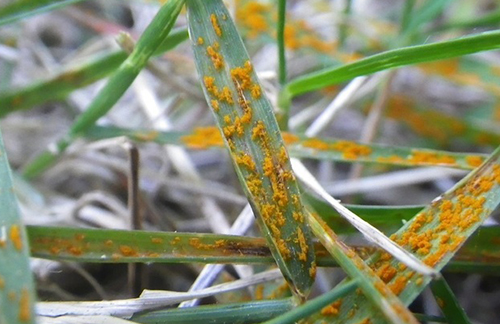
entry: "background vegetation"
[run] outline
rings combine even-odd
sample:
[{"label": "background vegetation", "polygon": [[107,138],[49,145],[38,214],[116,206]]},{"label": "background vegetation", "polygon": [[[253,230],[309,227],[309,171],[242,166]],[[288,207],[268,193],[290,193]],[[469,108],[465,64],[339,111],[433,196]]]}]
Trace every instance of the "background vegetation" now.
[{"label": "background vegetation", "polygon": [[[170,0],[164,3],[149,1],[12,0],[0,3],[0,183],[0,323],[189,323],[209,320],[215,323],[292,323],[300,320],[313,323],[494,323],[499,320],[499,228],[497,207],[500,200],[500,127],[499,88],[500,9],[494,1],[409,0],[405,1],[266,1]],[[380,230],[416,258],[412,261],[395,258],[357,231],[376,232],[364,223],[348,224],[357,215]],[[425,266],[441,271],[443,277],[432,279]]]}]

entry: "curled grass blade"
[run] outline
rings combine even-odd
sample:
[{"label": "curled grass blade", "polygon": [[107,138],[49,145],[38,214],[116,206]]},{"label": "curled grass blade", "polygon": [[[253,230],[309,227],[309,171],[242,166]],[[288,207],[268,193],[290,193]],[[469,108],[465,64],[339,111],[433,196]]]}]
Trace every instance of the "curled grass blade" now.
[{"label": "curled grass blade", "polygon": [[[46,80],[39,81],[20,89],[15,89],[0,93],[0,117],[3,117],[12,112],[24,109],[28,109],[40,104],[50,101],[63,99],[70,93],[75,90],[97,81],[107,76],[117,69],[127,58],[127,54],[123,51],[116,51],[116,52],[99,55],[76,67],[69,68]],[[188,38],[187,29],[181,29],[173,30],[155,51],[154,55],[159,55],[173,48],[184,41]]]},{"label": "curled grass blade", "polygon": [[372,74],[376,72],[403,66],[461,56],[478,52],[500,48],[500,32],[493,31],[443,42],[425,45],[406,47],[377,54],[343,66],[324,69],[295,79],[289,82],[283,89],[280,100],[288,101],[298,95],[320,89],[352,79],[358,76]]},{"label": "curled grass blade", "polygon": [[453,292],[443,277],[431,283],[430,287],[438,305],[449,323],[458,324],[471,324],[471,322],[468,318],[464,310],[460,305]]},{"label": "curled grass blade", "polygon": [[0,25],[11,23],[20,19],[59,8],[68,5],[78,2],[82,0],[39,0],[35,1],[27,0],[14,0],[10,1],[6,0],[0,7]]},{"label": "curled grass blade", "polygon": [[[391,236],[394,241],[416,255],[427,265],[440,270],[449,262],[465,241],[480,225],[500,203],[500,147],[480,167],[469,174],[450,190],[440,196],[407,223],[397,232]],[[387,283],[392,290],[407,305],[413,301],[429,282],[430,278],[419,275],[394,259],[389,254],[377,252],[368,261],[373,270],[388,278]],[[357,323],[368,318],[373,309],[369,302],[363,297],[352,294],[344,299],[343,308],[334,322],[339,323]],[[359,309],[349,318],[345,316],[354,305],[358,305]],[[373,323],[382,323],[382,321],[372,319]]]},{"label": "curled grass blade", "polygon": [[0,217],[0,323],[10,323],[14,324],[21,323],[34,323],[34,306],[35,296],[33,279],[29,264],[29,250],[25,228],[21,221],[20,213],[18,204],[12,188],[12,176],[4,146],[2,137],[0,133],[0,208],[1,212]]},{"label": "curled grass blade", "polygon": [[223,135],[239,179],[257,218],[257,222],[265,238],[280,269],[296,295],[302,299],[307,295],[313,282],[315,274],[315,265],[310,230],[304,219],[304,213],[299,191],[272,107],[262,90],[242,41],[222,1],[199,1],[187,0],[190,38],[192,42],[197,68],[204,87],[205,96],[216,118],[219,129]]},{"label": "curled grass blade", "polygon": [[78,117],[71,127],[67,135],[49,149],[43,152],[33,161],[24,168],[24,175],[27,177],[32,177],[41,173],[54,162],[57,158],[69,145],[73,139],[81,135],[85,130],[94,125],[96,121],[108,112],[130,86],[136,77],[170,32],[184,3],[184,0],[172,0],[161,7],[138,41],[133,51],[113,74],[91,103],[85,112]]},{"label": "curled grass blade", "polygon": [[[488,155],[474,154],[458,153],[436,150],[390,146],[375,144],[367,144],[351,141],[320,138],[310,138],[285,132],[281,134],[290,155],[297,158],[305,158],[346,162],[377,163],[404,166],[440,166],[471,170],[480,165]],[[100,139],[122,136],[126,136],[133,140],[141,142],[155,142],[159,144],[172,144],[185,146],[191,149],[199,149],[218,148],[224,145],[223,139],[216,127],[203,127],[195,128],[191,133],[181,132],[163,132],[143,130],[130,130],[113,127],[96,127],[89,129],[86,133],[87,138]]]}]

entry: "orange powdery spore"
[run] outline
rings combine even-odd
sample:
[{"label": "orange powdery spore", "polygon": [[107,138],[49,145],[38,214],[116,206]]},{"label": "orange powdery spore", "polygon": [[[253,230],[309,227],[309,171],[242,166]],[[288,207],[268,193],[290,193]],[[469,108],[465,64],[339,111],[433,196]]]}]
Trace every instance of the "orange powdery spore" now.
[{"label": "orange powdery spore", "polygon": [[[244,65],[240,67],[236,67],[230,71],[231,77],[233,81],[238,83],[242,90],[251,90],[254,85],[252,81],[252,74],[253,68],[251,62],[247,60],[244,64]],[[260,92],[260,87],[259,90]]]},{"label": "orange powdery spore", "polygon": [[414,151],[409,159],[409,162],[417,164],[422,164],[445,165],[456,165],[456,158],[448,155],[438,155],[437,153],[431,152],[418,151]]},{"label": "orange powdery spore", "polygon": [[222,91],[217,95],[218,99],[222,102],[225,102],[229,104],[233,104],[234,102],[231,90],[226,86],[225,85],[222,89]]},{"label": "orange powdery spore", "polygon": [[476,167],[480,166],[483,162],[483,157],[475,155],[470,155],[466,157],[466,163],[472,167]]},{"label": "orange powdery spore", "polygon": [[321,309],[321,315],[326,316],[335,316],[339,314],[340,308],[342,304],[342,299],[339,299],[333,303]]},{"label": "orange powdery spore", "polygon": [[264,4],[257,1],[249,1],[245,6],[239,6],[236,13],[237,21],[241,23],[243,26],[249,30],[249,37],[254,38],[261,34],[268,33],[269,27],[268,21],[266,17],[271,9],[270,5]]},{"label": "orange powdery spore", "polygon": [[389,285],[389,287],[395,295],[399,295],[405,288],[408,282],[408,279],[405,277],[397,277],[394,281],[394,282]]},{"label": "orange powdery spore", "polygon": [[206,50],[207,54],[207,55],[211,60],[215,69],[217,70],[221,70],[222,69],[224,65],[224,61],[222,55],[218,52],[217,48],[219,47],[218,43],[216,43],[212,46],[208,46]]},{"label": "orange powdery spore", "polygon": [[19,321],[23,322],[27,322],[31,320],[32,314],[31,315],[30,300],[30,296],[29,292],[27,288],[23,288],[21,292],[21,294],[19,302],[19,310],[18,315]]},{"label": "orange powdery spore", "polygon": [[194,149],[206,149],[210,147],[220,147],[224,145],[222,137],[218,128],[210,126],[211,127],[199,127],[195,128],[192,134],[181,137],[181,141],[189,148]]},{"label": "orange powdery spore", "polygon": [[203,45],[204,43],[204,39],[202,37],[198,37],[197,41],[198,45]]},{"label": "orange powdery spore", "polygon": [[264,286],[262,283],[261,285],[257,285],[256,289],[255,287],[254,295],[256,300],[262,300],[264,297]]},{"label": "orange powdery spore", "polygon": [[252,157],[247,154],[244,153],[236,156],[236,160],[237,164],[244,166],[247,170],[251,172],[255,172],[256,170],[256,165]]},{"label": "orange powdery spore", "polygon": [[21,233],[19,225],[15,224],[16,225],[12,225],[10,229],[10,238],[15,248],[19,251],[21,251],[23,247],[23,241],[22,243]]},{"label": "orange powdery spore", "polygon": [[397,274],[397,270],[390,264],[389,263],[385,263],[382,267],[379,268],[376,274],[380,277],[383,282],[386,283],[390,282],[395,276]]},{"label": "orange powdery spore", "polygon": [[301,139],[296,135],[291,133],[285,132],[283,132],[282,135],[283,141],[288,145],[293,144],[299,141]]},{"label": "orange powdery spore", "polygon": [[105,246],[109,247],[113,246],[114,242],[111,240],[109,239],[105,241],[104,244]]},{"label": "orange powdery spore", "polygon": [[222,35],[222,30],[220,26],[216,15],[215,14],[211,14],[210,17],[211,23],[214,30],[217,36],[221,37]]},{"label": "orange powdery spore", "polygon": [[81,247],[77,246],[69,246],[68,248],[67,246],[67,251],[71,254],[75,256],[79,256],[83,254],[83,251]]},{"label": "orange powdery spore", "polygon": [[214,99],[213,99],[209,102],[211,102],[211,106],[214,111],[217,112],[220,110],[220,106],[218,101]]},{"label": "orange powdery spore", "polygon": [[302,146],[315,149],[322,150],[328,150],[329,148],[329,144],[325,142],[318,139],[312,138],[310,139],[308,139],[303,142],[302,141]]},{"label": "orange powdery spore", "polygon": [[417,66],[426,73],[431,74],[438,74],[449,77],[450,76],[456,76],[459,70],[459,59],[451,59],[453,60],[448,60],[436,62],[422,63]]},{"label": "orange powdery spore", "polygon": [[137,251],[133,248],[127,245],[120,245],[119,250],[122,256],[129,257],[131,257],[138,256],[138,255]]},{"label": "orange powdery spore", "polygon": [[204,83],[206,90],[207,88],[208,93],[212,95],[213,96],[218,97],[219,95],[219,91],[216,85],[215,84],[215,78],[210,76],[205,76],[204,79]]},{"label": "orange powdery spore", "polygon": [[331,149],[337,150],[343,153],[343,157],[346,159],[356,159],[360,157],[368,156],[372,153],[372,149],[368,146],[349,141],[342,140],[335,143],[331,145]]},{"label": "orange powdery spore", "polygon": [[298,256],[299,260],[304,261],[304,262],[307,261],[307,256],[309,249],[309,247],[306,240],[303,232],[301,228],[298,228],[297,231],[297,242],[295,242],[299,244],[301,250],[298,252]]},{"label": "orange powdery spore", "polygon": [[261,97],[261,89],[259,85],[254,84],[250,89],[252,98],[257,99]]}]

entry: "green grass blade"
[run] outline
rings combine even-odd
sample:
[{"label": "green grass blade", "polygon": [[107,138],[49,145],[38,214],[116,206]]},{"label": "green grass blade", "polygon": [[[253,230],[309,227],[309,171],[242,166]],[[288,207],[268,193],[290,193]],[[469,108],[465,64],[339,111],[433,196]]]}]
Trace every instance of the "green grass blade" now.
[{"label": "green grass blade", "polygon": [[20,19],[28,17],[33,15],[52,10],[78,2],[82,0],[39,0],[35,1],[29,0],[6,0],[0,7],[0,25],[11,23]]},{"label": "green grass blade", "polygon": [[197,68],[204,87],[205,96],[215,115],[219,129],[223,134],[239,179],[257,218],[257,222],[267,241],[280,269],[296,295],[303,298],[307,295],[314,280],[315,266],[310,230],[304,219],[304,212],[297,183],[291,168],[289,157],[280,134],[279,128],[270,103],[263,93],[245,48],[227,10],[221,1],[196,1],[192,0],[187,2],[189,27]]},{"label": "green grass blade", "polygon": [[[482,166],[474,170],[451,189],[436,199],[391,237],[395,242],[414,253],[426,264],[440,270],[448,263],[465,241],[480,225],[500,203],[500,148],[498,148]],[[425,287],[431,279],[419,275],[392,259],[387,253],[376,253],[369,261],[370,266],[383,276],[392,276],[388,282],[389,286],[405,304],[411,303]],[[347,312],[341,312],[342,316],[338,316],[336,323],[356,323],[367,318],[373,309],[365,298],[351,294],[343,303],[348,311],[355,304],[360,307],[350,319],[344,316]],[[383,323],[375,319],[374,323]]]},{"label": "green grass blade", "polygon": [[278,80],[281,85],[285,84],[287,79],[286,62],[286,58],[285,53],[286,55],[285,42],[285,28],[286,12],[286,8],[287,0],[278,0],[278,10],[277,33],[278,57]]},{"label": "green grass blade", "polygon": [[271,300],[219,305],[211,305],[195,307],[170,309],[150,312],[134,316],[130,319],[133,321],[146,324],[153,323],[188,324],[202,320],[214,324],[223,324],[228,323],[241,324],[260,323],[285,313],[291,310],[294,304],[292,299],[281,299],[279,300]]},{"label": "green grass blade", "polygon": [[[309,138],[305,136],[284,132],[282,135],[290,155],[294,157],[347,162],[376,163],[403,166],[440,166],[471,170],[480,165],[488,155],[474,154],[458,153],[436,150],[412,148],[373,144],[367,144],[351,141],[320,138]],[[133,140],[141,142],[155,142],[159,144],[172,144],[184,146],[191,149],[206,149],[214,147],[222,147],[224,143],[222,137],[216,127],[203,127],[195,128],[191,133],[181,132],[161,132],[145,130],[131,130],[114,127],[103,127],[97,126],[91,128],[86,132],[86,136],[91,139],[102,139],[120,136],[126,136]]]},{"label": "green grass blade", "polygon": [[356,280],[351,280],[350,282],[343,284],[336,289],[322,295],[284,314],[264,323],[267,324],[292,324],[317,311],[328,305],[341,298],[348,293],[353,291],[357,286]]},{"label": "green grass blade", "polygon": [[181,9],[184,4],[184,0],[171,0],[162,7],[148,26],[138,41],[133,51],[113,74],[105,85],[99,92],[85,112],[78,117],[71,127],[67,135],[57,143],[57,150],[48,150],[43,152],[31,163],[25,169],[23,174],[27,177],[32,177],[37,175],[42,172],[53,163],[59,154],[64,151],[72,140],[83,133],[87,129],[108,112],[130,86],[139,73],[147,63],[149,59],[155,52],[168,35],[174,24]]},{"label": "green grass blade", "polygon": [[[314,234],[347,274],[351,279],[351,281],[356,281],[366,297],[375,305],[378,311],[383,314],[390,323],[418,323],[411,313],[392,292],[380,277],[376,275],[361,258],[351,249],[345,245],[325,222],[315,215],[310,214],[308,219]],[[332,305],[333,309],[338,310],[338,305]],[[321,314],[326,315],[328,308]]]},{"label": "green grass blade", "polygon": [[389,51],[377,54],[343,66],[324,69],[295,79],[289,82],[284,88],[281,96],[281,100],[289,100],[295,96],[349,80],[358,76],[366,75],[385,70],[407,65],[461,56],[478,52],[500,48],[500,31],[493,31],[443,42],[425,45],[413,46]]},{"label": "green grass blade", "polygon": [[[177,263],[195,262],[206,263],[227,263],[231,262],[248,264],[257,263],[267,264],[273,262],[269,249],[264,239],[247,237],[205,234],[134,231],[94,229],[85,229],[37,226],[27,226],[27,233],[33,257],[81,262],[117,263],[140,262],[154,262]],[[491,273],[500,269],[500,254],[498,249],[500,232],[499,226],[481,228],[459,251],[447,268],[456,272],[469,272],[478,269],[487,270]],[[314,249],[317,255],[318,266],[337,266],[322,245],[315,244]],[[361,246],[352,246],[356,253],[366,255],[374,253],[377,249],[373,247]]]},{"label": "green grass blade", "polygon": [[[128,55],[123,51],[112,52],[91,59],[81,65],[67,69],[50,78],[42,81],[38,81],[21,89],[15,89],[0,93],[0,118],[12,112],[23,109],[27,109],[50,101],[63,99],[70,93],[75,90],[90,84],[107,76],[117,69],[124,62]],[[186,28],[173,30],[169,35],[161,44],[153,55],[160,55],[173,48],[184,41],[189,37]]]},{"label": "green grass blade", "polygon": [[445,316],[449,323],[458,324],[471,324],[471,322],[468,318],[464,310],[460,305],[449,285],[447,283],[444,278],[442,278],[431,283],[430,287],[439,307]]},{"label": "green grass blade", "polygon": [[0,208],[1,212],[0,217],[0,323],[10,323],[14,324],[21,323],[34,323],[34,306],[35,296],[33,279],[29,264],[29,251],[27,239],[24,226],[21,221],[20,213],[17,201],[12,189],[12,176],[4,146],[2,137],[0,133]]}]

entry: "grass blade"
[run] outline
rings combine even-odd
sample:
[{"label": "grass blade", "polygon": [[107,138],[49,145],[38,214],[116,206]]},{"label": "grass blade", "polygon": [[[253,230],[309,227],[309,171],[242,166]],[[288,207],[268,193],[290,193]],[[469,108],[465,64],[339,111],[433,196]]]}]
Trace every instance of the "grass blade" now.
[{"label": "grass blade", "polygon": [[314,280],[315,266],[310,230],[304,219],[304,212],[298,187],[290,165],[289,157],[283,142],[271,104],[263,93],[245,48],[228,12],[221,1],[187,1],[189,28],[198,71],[204,85],[205,96],[215,115],[219,129],[223,134],[240,181],[256,215],[257,221],[281,271],[296,295],[303,299],[307,294]]},{"label": "grass blade", "polygon": [[20,19],[59,8],[68,5],[78,2],[82,0],[39,0],[35,1],[27,0],[14,0],[12,1],[8,1],[1,6],[0,7],[0,25],[11,23]]},{"label": "grass blade", "polygon": [[289,82],[283,89],[280,100],[287,102],[297,95],[316,90],[352,79],[358,76],[366,75],[385,70],[401,66],[450,58],[500,48],[500,31],[493,31],[443,42],[425,45],[414,46],[392,50],[374,55],[343,66],[324,69],[298,78]]},{"label": "grass blade", "polygon": [[[159,232],[133,231],[98,229],[86,229],[34,226],[27,226],[27,233],[31,248],[31,253],[33,257],[81,262],[110,263],[146,262],[167,263],[189,263],[193,262],[208,263],[235,263],[250,264],[255,263],[268,264],[273,262],[270,251],[263,238],[257,238],[225,235]],[[498,250],[498,238],[500,234],[500,227],[495,226],[481,228],[460,250],[447,269],[460,272],[466,272],[482,269],[492,271],[498,271],[500,264],[500,254]],[[337,266],[321,244],[315,244],[314,249],[317,255],[318,266]],[[358,246],[352,246],[356,253],[364,255],[371,254],[378,250],[374,247]]]},{"label": "grass blade", "polygon": [[260,323],[275,317],[291,310],[294,304],[291,298],[287,299],[258,301],[244,303],[216,305],[201,306],[194,308],[182,308],[163,310],[150,312],[131,317],[131,320],[140,323],[160,323],[158,322],[173,324],[190,324],[198,321],[202,318],[205,321],[214,324],[220,324],[229,323],[240,324]]},{"label": "grass blade", "polygon": [[447,283],[443,277],[431,283],[430,287],[439,307],[440,307],[442,311],[449,323],[458,324],[471,324],[471,322],[468,318],[464,310],[460,305],[449,285]]},{"label": "grass blade", "polygon": [[[306,136],[283,132],[282,135],[291,157],[348,162],[375,163],[404,166],[440,166],[471,170],[479,166],[487,156],[483,154],[469,154],[427,149],[399,147],[376,144],[367,144],[358,142],[314,137],[310,138]],[[95,140],[121,136],[126,136],[134,141],[145,142],[154,142],[160,144],[172,144],[184,146],[190,149],[205,149],[223,147],[223,139],[216,127],[199,127],[190,132],[164,132],[96,126],[89,129],[86,133],[87,137]]]},{"label": "grass blade", "polygon": [[0,217],[0,323],[10,323],[14,324],[21,323],[34,323],[34,303],[35,299],[33,279],[29,263],[28,244],[24,226],[21,222],[20,212],[17,201],[12,189],[12,177],[3,142],[3,139],[0,133],[0,208],[1,212]]}]

